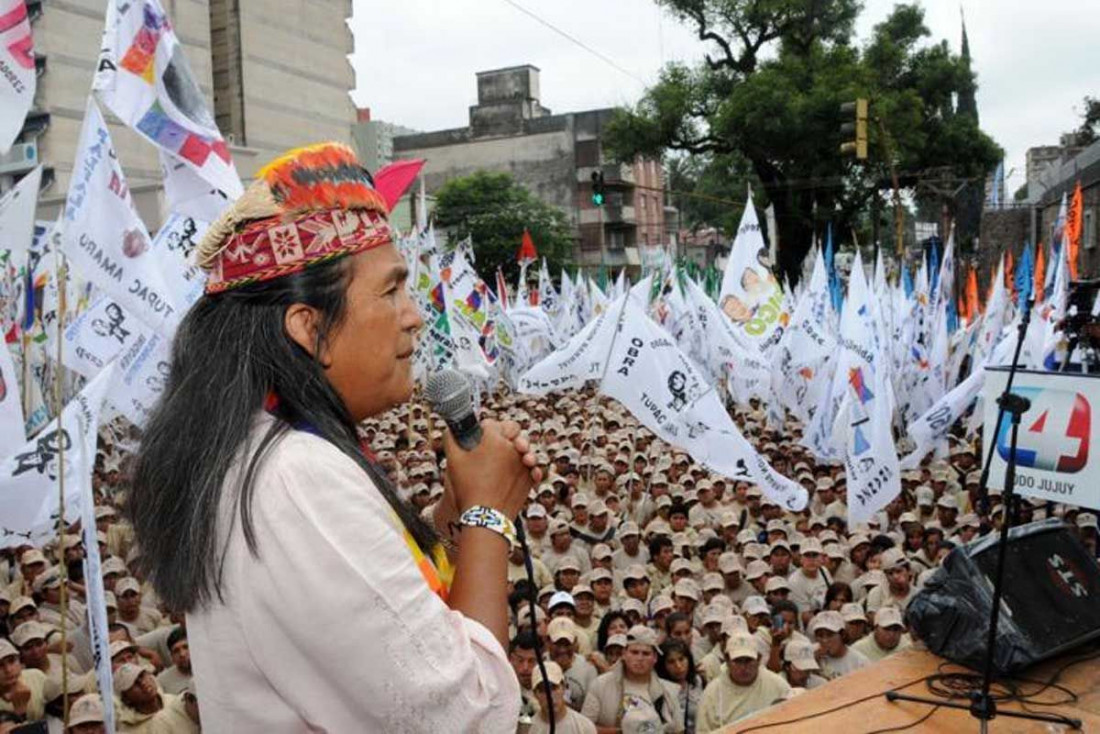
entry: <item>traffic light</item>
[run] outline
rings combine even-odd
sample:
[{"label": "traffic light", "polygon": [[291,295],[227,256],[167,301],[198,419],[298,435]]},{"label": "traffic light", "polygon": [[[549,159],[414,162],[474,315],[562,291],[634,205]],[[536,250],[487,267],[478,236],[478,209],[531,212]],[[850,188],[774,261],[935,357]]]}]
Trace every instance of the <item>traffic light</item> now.
[{"label": "traffic light", "polygon": [[594,206],[599,207],[603,206],[605,201],[604,178],[602,171],[596,170],[591,174],[592,186],[592,194],[591,199]]},{"label": "traffic light", "polygon": [[857,160],[865,160],[868,156],[868,100],[864,98],[859,98],[852,102],[848,102],[841,105],[840,109],[842,115],[850,116],[854,114],[854,121],[842,123],[841,131],[847,136],[854,136],[854,140],[849,140],[841,144],[841,152],[845,154],[854,154]]}]

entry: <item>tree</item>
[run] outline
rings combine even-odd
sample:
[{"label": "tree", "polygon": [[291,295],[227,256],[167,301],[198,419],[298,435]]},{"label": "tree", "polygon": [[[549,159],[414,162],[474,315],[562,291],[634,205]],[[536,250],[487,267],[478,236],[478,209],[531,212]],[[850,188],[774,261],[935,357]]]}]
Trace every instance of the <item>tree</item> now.
[{"label": "tree", "polygon": [[[974,79],[967,60],[951,54],[945,43],[920,48],[917,44],[929,35],[919,6],[897,5],[889,18],[875,27],[871,40],[863,50],[853,46],[853,25],[861,5],[855,0],[657,0],[681,20],[691,25],[713,51],[700,65],[669,64],[635,107],[618,111],[604,133],[609,149],[621,159],[679,151],[692,155],[743,157],[777,214],[780,268],[794,280],[815,233],[820,237],[830,220],[839,236],[869,226],[861,235],[871,240],[889,204],[894,172],[901,187],[918,198],[946,199],[945,188],[963,183],[977,187],[1001,156],[998,146],[978,128],[976,116],[956,110],[954,100],[963,90],[973,92]],[[870,160],[859,162],[841,157],[841,103],[865,96],[871,101]]]},{"label": "tree", "polygon": [[475,267],[486,282],[493,284],[497,267],[501,268],[510,284],[515,284],[519,270],[516,259],[524,228],[529,231],[539,253],[555,271],[570,259],[573,245],[571,230],[566,217],[562,211],[541,201],[508,174],[480,171],[468,176],[451,179],[436,192],[435,222],[437,226],[446,230],[452,242],[471,237],[476,259]]},{"label": "tree", "polygon": [[759,182],[753,174],[751,164],[738,154],[684,155],[670,156],[667,161],[668,183],[671,200],[679,212],[681,227],[694,231],[713,226],[727,236],[735,235],[741,216],[747,188],[759,189]]},{"label": "tree", "polygon": [[1085,96],[1083,100],[1083,110],[1081,114],[1082,124],[1072,132],[1076,137],[1076,144],[1086,146],[1100,139],[1100,98]]}]

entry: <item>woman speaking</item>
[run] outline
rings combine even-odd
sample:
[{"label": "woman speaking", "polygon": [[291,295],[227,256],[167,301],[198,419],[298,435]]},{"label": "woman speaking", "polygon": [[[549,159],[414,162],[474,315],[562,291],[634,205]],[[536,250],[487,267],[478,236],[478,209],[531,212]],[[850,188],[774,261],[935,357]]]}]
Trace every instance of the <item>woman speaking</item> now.
[{"label": "woman speaking", "polygon": [[[481,444],[467,453],[446,437],[448,490],[432,527],[407,506],[358,441],[355,424],[407,400],[412,391],[411,358],[421,320],[405,289],[406,263],[392,242],[385,203],[349,148],[334,143],[293,150],[265,167],[238,201],[209,229],[196,254],[209,275],[205,293],[186,316],[175,338],[168,386],[145,431],[128,507],[141,551],[140,565],[168,607],[185,613],[204,728],[216,732],[507,731],[515,728],[521,692],[504,650],[507,636],[506,574],[511,524],[540,473],[517,424],[485,422]],[[452,567],[440,544],[438,529],[457,525]]]}]

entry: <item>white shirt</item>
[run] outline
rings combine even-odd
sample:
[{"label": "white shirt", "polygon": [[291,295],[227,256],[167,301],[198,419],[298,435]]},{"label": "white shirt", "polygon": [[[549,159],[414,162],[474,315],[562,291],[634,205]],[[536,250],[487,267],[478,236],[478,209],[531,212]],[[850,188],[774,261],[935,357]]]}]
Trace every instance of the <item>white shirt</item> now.
[{"label": "white shirt", "polygon": [[[250,555],[231,502],[242,466],[240,460],[227,477],[220,512],[219,549],[229,535],[222,582],[224,600],[188,614],[188,635],[204,729],[215,732],[256,733],[396,731],[502,731],[515,729],[520,703],[520,686],[500,644],[483,625],[448,608],[428,587],[414,561],[388,505],[356,463],[322,438],[291,430],[268,453],[257,475],[252,510],[260,558]],[[262,414],[254,426],[253,443],[273,419]]]}]

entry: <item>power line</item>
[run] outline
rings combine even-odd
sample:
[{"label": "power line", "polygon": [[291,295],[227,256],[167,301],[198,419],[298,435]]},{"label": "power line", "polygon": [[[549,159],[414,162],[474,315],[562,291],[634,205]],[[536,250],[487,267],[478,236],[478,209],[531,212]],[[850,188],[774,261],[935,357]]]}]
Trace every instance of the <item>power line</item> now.
[{"label": "power line", "polygon": [[620,65],[609,57],[588,45],[513,0],[505,0],[503,1],[581,48],[609,65],[613,68],[637,81],[644,86],[648,86],[647,82],[632,72]]}]

